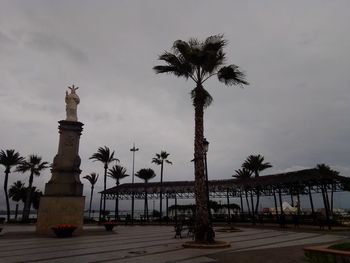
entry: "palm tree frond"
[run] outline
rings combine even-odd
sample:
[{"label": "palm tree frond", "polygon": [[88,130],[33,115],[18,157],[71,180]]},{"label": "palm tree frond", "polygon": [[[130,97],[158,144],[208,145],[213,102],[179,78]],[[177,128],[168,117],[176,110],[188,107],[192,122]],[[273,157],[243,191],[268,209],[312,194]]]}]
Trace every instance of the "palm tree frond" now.
[{"label": "palm tree frond", "polygon": [[226,86],[227,85],[237,85],[241,87],[243,87],[243,85],[249,85],[249,84],[245,79],[245,73],[244,73],[240,71],[238,66],[232,64],[232,65],[227,66],[223,67],[219,70],[217,75],[220,82],[224,82]]},{"label": "palm tree frond", "polygon": [[209,92],[203,88],[201,88],[195,87],[191,92],[191,97],[193,102],[193,106],[199,105],[198,104],[198,103],[202,104],[204,108],[207,108],[213,101],[213,99]]}]

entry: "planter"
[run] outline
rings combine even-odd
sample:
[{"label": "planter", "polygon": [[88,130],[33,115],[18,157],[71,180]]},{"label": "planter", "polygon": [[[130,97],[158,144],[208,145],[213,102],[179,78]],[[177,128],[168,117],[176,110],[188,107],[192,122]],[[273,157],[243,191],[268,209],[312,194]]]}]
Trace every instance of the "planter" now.
[{"label": "planter", "polygon": [[110,224],[104,224],[105,230],[108,231],[112,231],[115,225],[116,224],[112,224],[108,223]]},{"label": "planter", "polygon": [[56,236],[56,237],[61,238],[72,237],[72,235],[74,231],[76,228],[75,226],[72,226],[68,227],[52,227],[52,229],[54,232]]}]

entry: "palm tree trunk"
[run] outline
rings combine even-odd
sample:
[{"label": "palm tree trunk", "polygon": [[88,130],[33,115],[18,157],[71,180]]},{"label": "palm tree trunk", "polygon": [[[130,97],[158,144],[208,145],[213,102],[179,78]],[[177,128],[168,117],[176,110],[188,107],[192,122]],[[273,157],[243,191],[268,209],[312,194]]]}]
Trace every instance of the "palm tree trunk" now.
[{"label": "palm tree trunk", "polygon": [[253,194],[253,190],[251,190],[251,200],[252,214],[252,222],[255,226],[255,212],[254,205]]},{"label": "palm tree trunk", "polygon": [[22,220],[23,222],[27,222],[29,219],[30,210],[31,204],[31,195],[32,191],[33,177],[33,172],[31,172],[29,179],[29,186],[26,193],[26,197],[24,206]]},{"label": "palm tree trunk", "polygon": [[248,197],[248,193],[246,189],[245,190],[245,195],[248,212],[249,217],[251,214],[251,213]]},{"label": "palm tree trunk", "polygon": [[[195,101],[195,130],[194,153],[195,186],[194,191],[195,191],[196,207],[196,222],[195,241],[201,243],[213,242],[213,237],[209,222],[209,214],[207,204],[208,200],[207,199],[206,185],[204,169],[204,159],[203,161],[204,154],[203,139],[204,141],[203,132],[203,126],[204,104],[200,101]],[[197,89],[201,87],[197,87]]]},{"label": "palm tree trunk", "polygon": [[[104,172],[104,191],[106,191],[106,187],[107,173],[108,166],[106,164],[104,167],[105,171]],[[103,217],[107,216],[105,215],[106,207],[106,196],[104,193],[103,198]]]},{"label": "palm tree trunk", "polygon": [[7,222],[11,221],[10,220],[10,207],[8,193],[8,189],[7,191],[8,185],[8,179],[9,171],[6,169],[5,173],[4,188],[6,202],[7,212]]},{"label": "palm tree trunk", "polygon": [[311,186],[309,184],[308,186],[308,190],[310,202],[310,204],[312,212],[312,218],[314,223],[316,223],[316,219],[315,214],[313,202],[311,190]]},{"label": "palm tree trunk", "polygon": [[148,220],[148,202],[147,189],[147,185],[146,187],[147,182],[145,180],[145,197],[144,212],[144,216],[145,220],[149,221]]},{"label": "palm tree trunk", "polygon": [[89,206],[89,218],[91,218],[91,210],[92,204],[93,194],[94,186],[92,186],[91,189],[90,201]]},{"label": "palm tree trunk", "polygon": [[115,208],[115,220],[117,221],[119,217],[119,194],[117,191],[116,195]]},{"label": "palm tree trunk", "polygon": [[161,177],[160,192],[160,223],[162,219],[162,192],[163,176],[163,162],[162,160],[161,167]]},{"label": "palm tree trunk", "polygon": [[255,213],[256,215],[260,214],[258,213],[259,207],[260,195],[260,191],[258,187],[256,193],[256,200]]}]

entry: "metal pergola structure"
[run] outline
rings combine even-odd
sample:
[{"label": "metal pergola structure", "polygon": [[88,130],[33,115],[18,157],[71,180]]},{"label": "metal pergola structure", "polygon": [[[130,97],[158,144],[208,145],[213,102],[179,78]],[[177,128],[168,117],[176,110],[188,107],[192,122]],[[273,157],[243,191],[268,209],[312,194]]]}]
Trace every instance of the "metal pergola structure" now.
[{"label": "metal pergola structure", "polygon": [[[350,183],[350,178],[337,175],[320,174],[317,169],[307,169],[296,171],[262,176],[255,178],[216,180],[210,180],[208,183],[210,198],[226,198],[229,205],[229,198],[240,198],[241,206],[243,209],[243,198],[251,198],[256,197],[258,192],[260,196],[274,196],[276,214],[280,208],[280,213],[283,214],[282,203],[282,195],[309,195],[310,203],[312,214],[315,214],[312,195],[318,192],[322,194],[327,219],[328,221],[333,207],[333,192],[346,191]],[[146,194],[148,199],[159,199],[162,191],[162,197],[165,198],[168,205],[168,199],[175,199],[175,206],[177,203],[177,199],[194,199],[194,181],[168,181],[161,184],[159,182],[141,183],[128,183],[113,187],[100,192],[101,196],[105,194],[107,199],[114,200],[118,198],[120,200],[131,200],[133,194],[136,199],[144,199]],[[331,192],[331,198],[328,197]],[[240,213],[243,214],[242,208]]]}]

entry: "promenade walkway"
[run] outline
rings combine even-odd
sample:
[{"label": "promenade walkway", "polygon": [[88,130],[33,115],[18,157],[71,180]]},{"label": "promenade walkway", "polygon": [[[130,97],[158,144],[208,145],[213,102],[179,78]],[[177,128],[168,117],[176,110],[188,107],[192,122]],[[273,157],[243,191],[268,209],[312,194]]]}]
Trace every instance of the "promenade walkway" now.
[{"label": "promenade walkway", "polygon": [[330,233],[326,231],[317,231],[309,232],[272,229],[243,227],[241,232],[216,232],[216,239],[231,242],[231,247],[224,249],[186,249],[181,246],[183,242],[192,238],[174,239],[174,228],[170,226],[117,226],[115,231],[111,233],[105,231],[103,226],[86,226],[84,235],[63,239],[52,237],[39,237],[34,234],[34,226],[21,226],[3,225],[4,229],[0,236],[0,262],[52,262],[57,263],[68,262],[72,263],[77,262],[118,262],[122,263],[171,262],[193,263],[206,262],[228,262],[232,263],[251,262],[280,262],[303,262],[302,247],[306,245],[324,243],[330,243],[347,239],[349,236],[347,232]]}]

